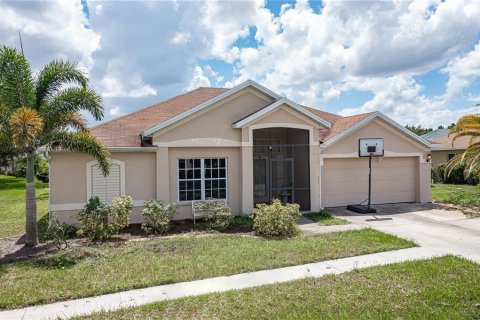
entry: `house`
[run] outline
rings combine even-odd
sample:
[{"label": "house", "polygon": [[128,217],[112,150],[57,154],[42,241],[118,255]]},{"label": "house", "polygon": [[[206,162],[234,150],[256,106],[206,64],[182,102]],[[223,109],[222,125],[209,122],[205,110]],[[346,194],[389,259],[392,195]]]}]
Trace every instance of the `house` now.
[{"label": "house", "polygon": [[422,138],[430,142],[431,144],[431,157],[432,167],[447,162],[458,154],[464,152],[468,146],[470,137],[461,137],[455,141],[453,141],[455,134],[449,135],[449,129],[437,129],[429,133],[422,135]]},{"label": "house", "polygon": [[87,154],[59,151],[50,153],[50,208],[62,221],[71,221],[91,196],[99,196],[102,201],[109,201],[115,196],[127,194],[132,196],[135,207],[130,222],[141,222],[142,205],[146,199],[156,199],[181,205],[176,219],[191,218],[191,199],[218,198],[226,199],[236,214],[251,213],[256,203],[266,203],[275,198],[300,204],[302,211],[314,211],[326,207],[341,206],[363,202],[368,196],[368,158],[358,158],[359,138],[384,138],[385,156],[372,161],[372,203],[430,202],[430,164],[427,159],[430,152],[430,144],[380,112],[367,113],[344,117],[300,105],[252,81],[247,81],[231,89],[217,88],[199,88],[151,106],[92,127],[91,132],[107,146],[111,153],[113,163],[110,175],[103,178],[96,162]]}]

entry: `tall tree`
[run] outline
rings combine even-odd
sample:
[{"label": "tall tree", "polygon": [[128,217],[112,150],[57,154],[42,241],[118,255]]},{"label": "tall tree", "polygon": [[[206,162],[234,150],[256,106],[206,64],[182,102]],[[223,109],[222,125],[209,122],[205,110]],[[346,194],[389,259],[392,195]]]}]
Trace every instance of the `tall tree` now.
[{"label": "tall tree", "polygon": [[447,174],[449,174],[456,168],[462,165],[465,165],[464,175],[467,177],[471,174],[473,170],[480,167],[480,114],[474,114],[465,116],[459,119],[456,125],[450,129],[449,135],[456,134],[452,140],[452,145],[458,139],[462,137],[470,137],[469,143],[467,149],[453,158],[447,163],[446,170]]},{"label": "tall tree", "polygon": [[419,125],[415,126],[416,125],[406,125],[405,128],[416,134],[420,136],[422,135],[430,132],[434,130],[431,128],[424,128]]},{"label": "tall tree", "polygon": [[55,60],[49,63],[34,77],[29,64],[25,57],[14,48],[0,46],[0,148],[11,148],[22,151],[27,157],[26,184],[26,245],[33,246],[38,242],[36,199],[34,184],[34,163],[37,150],[41,145],[48,150],[60,149],[87,153],[97,159],[104,175],[109,174],[110,164],[110,156],[108,151],[94,136],[89,133],[86,120],[81,111],[88,112],[97,120],[103,119],[104,112],[101,97],[88,87],[88,78],[77,68],[77,64],[69,61]]}]

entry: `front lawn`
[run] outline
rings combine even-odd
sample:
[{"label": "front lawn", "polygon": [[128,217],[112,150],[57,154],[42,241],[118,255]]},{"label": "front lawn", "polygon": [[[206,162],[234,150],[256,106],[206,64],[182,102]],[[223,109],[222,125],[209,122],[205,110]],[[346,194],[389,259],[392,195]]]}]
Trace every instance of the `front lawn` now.
[{"label": "front lawn", "polygon": [[480,186],[461,185],[445,184],[432,184],[431,191],[432,189],[432,198],[434,202],[443,203],[447,203],[464,206],[475,207],[480,207]]},{"label": "front lawn", "polygon": [[98,320],[115,319],[276,319],[480,319],[480,266],[472,262],[451,256],[427,260],[408,262],[359,270],[339,275],[331,275],[320,278],[314,278],[223,293],[217,293],[162,302],[108,313],[104,312],[81,318]]},{"label": "front lawn", "polygon": [[90,296],[131,289],[239,273],[287,266],[411,247],[416,244],[372,229],[354,230],[320,235],[300,235],[291,239],[275,240],[250,236],[211,234],[187,234],[142,241],[130,241],[126,243],[111,242],[101,245],[83,246],[31,260],[0,265],[0,308],[4,309]]},{"label": "front lawn", "polygon": [[[26,183],[24,178],[18,178],[0,175],[0,238],[20,235],[25,232],[25,201]],[[36,181],[35,183],[37,199],[37,217],[40,222],[39,226],[40,232],[46,223],[46,219],[48,212],[49,200],[48,183],[44,183],[40,181]]]},{"label": "front lawn", "polygon": [[349,222],[348,221],[344,219],[338,218],[325,211],[321,211],[317,212],[310,212],[306,214],[305,213],[305,217],[315,222],[320,225],[326,226],[337,225],[342,225],[349,224]]}]

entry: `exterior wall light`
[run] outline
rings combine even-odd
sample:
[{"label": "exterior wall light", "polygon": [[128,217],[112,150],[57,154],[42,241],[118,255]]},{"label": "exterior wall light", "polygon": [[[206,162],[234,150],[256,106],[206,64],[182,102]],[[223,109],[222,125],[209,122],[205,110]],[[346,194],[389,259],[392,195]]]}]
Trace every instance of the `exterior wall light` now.
[{"label": "exterior wall light", "polygon": [[426,161],[429,162],[431,162],[431,159],[432,157],[430,153],[427,155]]}]

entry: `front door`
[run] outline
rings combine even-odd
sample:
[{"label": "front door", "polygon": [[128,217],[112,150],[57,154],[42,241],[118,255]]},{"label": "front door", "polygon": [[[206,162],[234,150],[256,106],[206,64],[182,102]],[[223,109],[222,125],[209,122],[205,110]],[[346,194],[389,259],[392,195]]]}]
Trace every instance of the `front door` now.
[{"label": "front door", "polygon": [[270,203],[275,199],[280,199],[284,203],[293,203],[295,202],[293,190],[294,190],[294,167],[293,163],[294,159],[288,158],[271,158],[270,161],[271,174],[270,175]]}]

